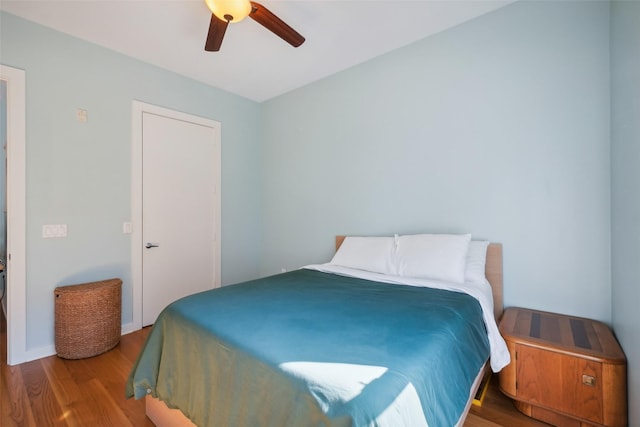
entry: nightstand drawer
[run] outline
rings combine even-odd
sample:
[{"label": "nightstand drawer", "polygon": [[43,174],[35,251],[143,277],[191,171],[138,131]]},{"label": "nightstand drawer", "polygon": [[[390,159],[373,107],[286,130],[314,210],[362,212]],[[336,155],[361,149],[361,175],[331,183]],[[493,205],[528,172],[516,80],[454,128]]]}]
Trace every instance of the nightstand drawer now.
[{"label": "nightstand drawer", "polygon": [[602,407],[602,364],[597,362],[565,355],[555,352],[543,350],[524,345],[516,345],[517,370],[516,375],[516,395],[519,400],[539,406],[550,408],[600,424],[603,424]]}]

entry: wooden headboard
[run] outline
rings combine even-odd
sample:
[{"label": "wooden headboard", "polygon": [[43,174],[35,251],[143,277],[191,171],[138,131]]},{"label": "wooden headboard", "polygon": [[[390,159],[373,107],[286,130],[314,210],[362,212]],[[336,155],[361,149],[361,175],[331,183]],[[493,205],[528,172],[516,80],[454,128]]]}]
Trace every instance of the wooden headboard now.
[{"label": "wooden headboard", "polygon": [[[501,318],[503,310],[503,264],[502,243],[490,243],[487,250],[485,273],[486,277],[490,284],[492,289],[494,306],[494,314],[497,321]],[[336,251],[340,247],[346,236],[342,235],[338,235],[336,238]]]}]

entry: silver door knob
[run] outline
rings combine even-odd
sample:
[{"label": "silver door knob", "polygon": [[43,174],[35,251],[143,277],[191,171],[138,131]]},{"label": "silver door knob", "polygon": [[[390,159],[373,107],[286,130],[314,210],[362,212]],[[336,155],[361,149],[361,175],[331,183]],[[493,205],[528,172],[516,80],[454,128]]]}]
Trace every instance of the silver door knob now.
[{"label": "silver door knob", "polygon": [[155,243],[147,242],[145,245],[145,246],[147,249],[152,248],[159,247],[159,244]]}]

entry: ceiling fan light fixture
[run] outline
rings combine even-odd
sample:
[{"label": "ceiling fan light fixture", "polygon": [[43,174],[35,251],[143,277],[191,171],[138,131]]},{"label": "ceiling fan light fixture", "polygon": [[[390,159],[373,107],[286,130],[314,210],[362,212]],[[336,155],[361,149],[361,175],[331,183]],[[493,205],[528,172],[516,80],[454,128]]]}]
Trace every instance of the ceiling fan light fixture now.
[{"label": "ceiling fan light fixture", "polygon": [[234,23],[242,20],[250,14],[252,7],[249,0],[205,0],[205,2],[213,14],[222,21],[226,21]]}]

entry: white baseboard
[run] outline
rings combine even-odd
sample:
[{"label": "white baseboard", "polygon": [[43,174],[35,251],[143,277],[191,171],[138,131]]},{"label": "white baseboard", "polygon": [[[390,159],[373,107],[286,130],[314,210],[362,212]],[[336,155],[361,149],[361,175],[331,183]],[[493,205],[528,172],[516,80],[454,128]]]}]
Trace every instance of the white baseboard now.
[{"label": "white baseboard", "polygon": [[27,362],[55,355],[56,354],[55,345],[49,345],[27,350],[24,354],[24,359],[21,363]]},{"label": "white baseboard", "polygon": [[[55,344],[51,345],[48,345],[32,349],[26,350],[23,356],[18,363],[23,363],[47,357],[52,356],[57,354],[55,347]],[[134,332],[141,328],[136,328],[133,322],[122,325],[121,335],[125,335]]]},{"label": "white baseboard", "polygon": [[135,322],[129,322],[131,323],[123,324],[121,330],[121,335],[125,335],[136,331],[140,329],[140,327],[138,327],[133,323]]}]

